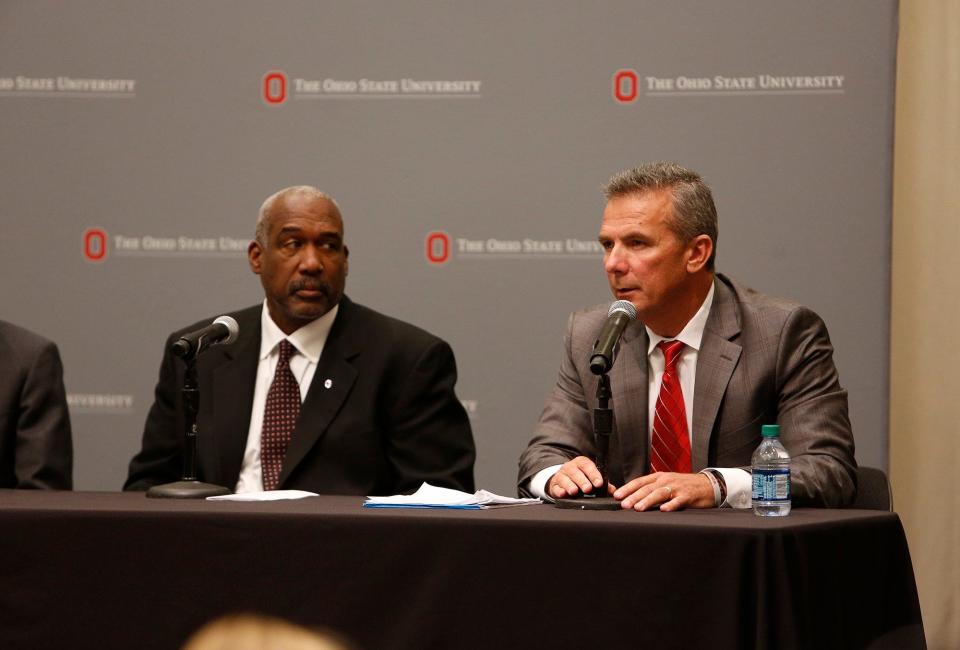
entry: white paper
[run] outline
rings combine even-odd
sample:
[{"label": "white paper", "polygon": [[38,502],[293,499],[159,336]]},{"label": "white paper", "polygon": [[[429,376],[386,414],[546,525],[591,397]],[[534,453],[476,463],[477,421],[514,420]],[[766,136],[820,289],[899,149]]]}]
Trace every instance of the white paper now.
[{"label": "white paper", "polygon": [[434,486],[424,482],[414,494],[409,495],[376,496],[368,497],[364,505],[368,507],[447,507],[451,508],[474,507],[486,508],[513,505],[526,505],[543,503],[539,498],[516,498],[500,496],[485,490],[480,490],[473,494],[447,488]]},{"label": "white paper", "polygon": [[299,490],[271,490],[273,491],[253,492],[248,492],[218,496],[207,497],[207,500],[252,502],[257,501],[269,501],[299,499],[307,497],[318,496],[318,494],[311,492]]}]

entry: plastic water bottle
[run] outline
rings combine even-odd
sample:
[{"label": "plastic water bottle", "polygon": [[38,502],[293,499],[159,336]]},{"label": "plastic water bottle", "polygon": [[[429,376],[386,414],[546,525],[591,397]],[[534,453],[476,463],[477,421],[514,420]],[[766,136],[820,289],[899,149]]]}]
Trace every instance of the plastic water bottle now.
[{"label": "plastic water bottle", "polygon": [[763,440],[752,456],[752,505],[755,515],[767,517],[788,515],[791,509],[790,474],[790,456],[779,439],[779,425],[763,425],[761,432]]}]

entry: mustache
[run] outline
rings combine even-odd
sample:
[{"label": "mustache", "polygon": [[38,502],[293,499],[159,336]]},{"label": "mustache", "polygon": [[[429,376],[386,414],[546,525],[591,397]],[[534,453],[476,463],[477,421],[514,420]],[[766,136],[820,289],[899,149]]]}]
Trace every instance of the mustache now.
[{"label": "mustache", "polygon": [[331,290],[327,284],[316,280],[303,279],[291,282],[288,288],[288,293],[293,294],[301,290],[319,291],[328,296]]}]

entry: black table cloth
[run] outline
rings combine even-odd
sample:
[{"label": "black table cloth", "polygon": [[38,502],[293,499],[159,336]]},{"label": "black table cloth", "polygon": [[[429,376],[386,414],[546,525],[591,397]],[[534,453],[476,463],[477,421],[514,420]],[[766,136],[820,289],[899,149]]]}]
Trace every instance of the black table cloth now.
[{"label": "black table cloth", "polygon": [[143,494],[0,491],[0,648],[178,648],[194,629],[216,616],[240,611],[273,614],[304,625],[332,628],[349,636],[365,649],[576,648],[923,648],[923,634],[915,580],[903,530],[897,514],[876,511],[796,509],[785,519],[761,519],[749,511],[599,512],[560,510],[548,505],[479,511],[362,509],[360,497],[317,497],[296,501],[245,503],[146,499]]}]

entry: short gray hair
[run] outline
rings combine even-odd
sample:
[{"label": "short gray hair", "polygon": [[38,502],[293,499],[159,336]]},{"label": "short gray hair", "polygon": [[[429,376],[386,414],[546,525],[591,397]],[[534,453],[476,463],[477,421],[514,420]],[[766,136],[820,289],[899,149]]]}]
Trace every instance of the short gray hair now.
[{"label": "short gray hair", "polygon": [[339,205],[333,197],[315,187],[306,185],[298,185],[282,189],[268,197],[261,205],[255,229],[255,240],[263,246],[267,246],[268,222],[270,214],[276,203],[284,200],[291,195],[298,195],[313,199],[322,199],[330,202],[340,211]]},{"label": "short gray hair", "polygon": [[707,268],[713,271],[716,254],[718,231],[717,213],[711,191],[699,174],[672,162],[654,162],[618,172],[604,185],[603,192],[608,201],[614,198],[658,190],[670,190],[672,198],[673,218],[669,226],[682,242],[688,242],[702,234],[708,235],[713,243],[713,251],[707,263]]}]

